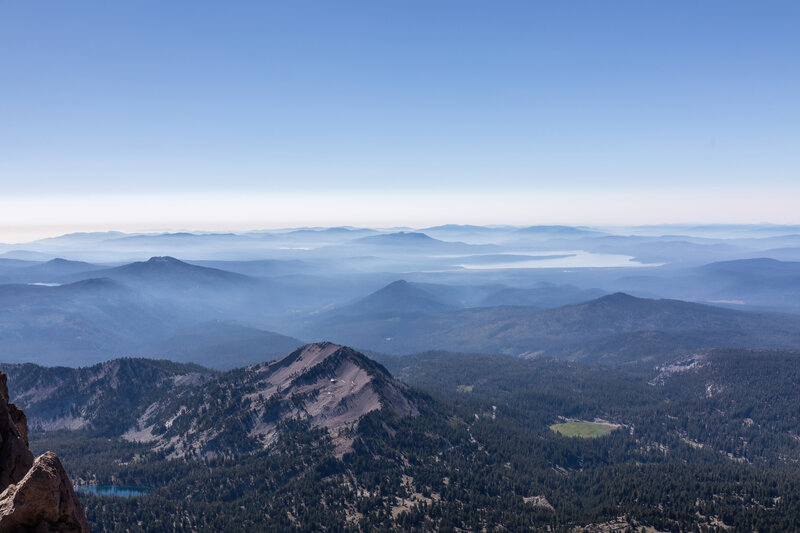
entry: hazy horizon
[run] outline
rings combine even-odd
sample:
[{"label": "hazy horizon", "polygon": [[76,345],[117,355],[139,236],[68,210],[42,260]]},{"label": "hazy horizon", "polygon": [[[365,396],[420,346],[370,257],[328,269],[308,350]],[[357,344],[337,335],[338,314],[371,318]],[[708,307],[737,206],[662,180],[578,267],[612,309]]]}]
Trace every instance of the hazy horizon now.
[{"label": "hazy horizon", "polygon": [[101,195],[0,198],[0,242],[21,242],[69,233],[113,230],[129,232],[212,231],[241,231],[295,227],[335,227],[339,226],[423,228],[442,224],[612,226],[720,224],[799,224],[800,218],[795,204],[800,194],[729,191],[686,194],[676,191],[663,191],[639,195],[631,192],[593,190],[584,192],[520,191],[513,193],[397,193],[393,194],[357,193],[303,193],[276,195],[209,193],[161,194],[154,193],[124,196]]},{"label": "hazy horizon", "polygon": [[777,228],[792,227],[800,225],[792,222],[778,223],[769,221],[749,222],[720,222],[716,221],[676,222],[649,224],[579,224],[539,222],[529,223],[476,223],[444,221],[428,224],[404,225],[332,224],[310,224],[259,226],[243,224],[237,225],[170,226],[116,225],[71,225],[22,228],[0,228],[0,245],[12,246],[29,244],[41,240],[77,234],[108,233],[119,233],[127,235],[159,235],[185,233],[198,234],[235,234],[239,235],[263,232],[289,232],[299,230],[323,230],[335,228],[360,229],[369,229],[384,233],[399,232],[421,232],[432,227],[445,226],[473,226],[487,228],[522,228],[538,226],[560,226],[572,228],[585,228],[620,235],[631,235],[650,236],[668,235],[675,231],[682,235],[703,236],[703,231],[686,231],[691,228],[718,230],[717,238],[736,238],[744,236],[732,228]]}]

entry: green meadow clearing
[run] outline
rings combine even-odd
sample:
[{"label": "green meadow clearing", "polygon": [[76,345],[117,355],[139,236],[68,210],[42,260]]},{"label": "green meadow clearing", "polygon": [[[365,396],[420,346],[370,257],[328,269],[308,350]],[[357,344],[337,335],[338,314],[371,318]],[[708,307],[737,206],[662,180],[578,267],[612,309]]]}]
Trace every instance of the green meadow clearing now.
[{"label": "green meadow clearing", "polygon": [[618,427],[610,424],[580,421],[569,421],[562,423],[550,425],[550,429],[564,436],[571,437],[590,438],[594,438],[607,435]]}]

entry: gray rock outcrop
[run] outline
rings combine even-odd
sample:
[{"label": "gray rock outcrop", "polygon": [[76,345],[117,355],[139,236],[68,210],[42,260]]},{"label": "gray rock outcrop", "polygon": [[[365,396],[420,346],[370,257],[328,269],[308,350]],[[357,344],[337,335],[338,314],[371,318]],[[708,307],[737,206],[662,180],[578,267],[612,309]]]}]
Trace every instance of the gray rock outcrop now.
[{"label": "gray rock outcrop", "polygon": [[23,412],[9,401],[6,375],[0,371],[0,492],[0,533],[22,532],[43,533],[47,532],[70,533],[88,533],[89,529],[85,515],[68,476],[57,456],[53,452],[48,452],[34,459],[28,447],[26,418]]}]

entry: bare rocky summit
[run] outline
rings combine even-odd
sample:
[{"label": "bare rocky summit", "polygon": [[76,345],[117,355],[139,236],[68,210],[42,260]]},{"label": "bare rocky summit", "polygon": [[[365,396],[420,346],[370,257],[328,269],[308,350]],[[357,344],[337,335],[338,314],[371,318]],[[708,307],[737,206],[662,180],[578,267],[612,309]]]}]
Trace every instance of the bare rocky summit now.
[{"label": "bare rocky summit", "polygon": [[[351,348],[325,342],[307,345],[272,363],[253,366],[256,390],[249,395],[253,402],[256,418],[260,422],[251,429],[250,434],[268,443],[275,430],[275,416],[269,416],[279,397],[283,402],[283,418],[290,416],[308,419],[312,425],[327,428],[335,437],[348,429],[363,416],[372,411],[384,408],[398,415],[415,415],[419,412],[413,402],[404,395],[405,386],[393,379],[383,367]],[[290,407],[287,400],[295,399]]]},{"label": "bare rocky summit", "polygon": [[122,436],[128,440],[152,443],[171,457],[214,457],[235,452],[245,452],[268,448],[280,434],[284,423],[290,420],[302,420],[312,427],[323,428],[334,438],[339,453],[350,448],[348,434],[365,414],[379,409],[401,416],[418,414],[418,408],[408,394],[407,386],[396,380],[379,364],[353,349],[326,342],[304,346],[275,361],[232,371],[182,394],[155,401],[144,409],[136,424]]},{"label": "bare rocky summit", "polygon": [[28,447],[27,434],[27,421],[23,412],[9,401],[6,375],[0,371],[0,469],[0,533],[23,532],[54,532],[65,533],[89,531],[88,522],[68,476],[57,456],[50,451],[34,459]]}]

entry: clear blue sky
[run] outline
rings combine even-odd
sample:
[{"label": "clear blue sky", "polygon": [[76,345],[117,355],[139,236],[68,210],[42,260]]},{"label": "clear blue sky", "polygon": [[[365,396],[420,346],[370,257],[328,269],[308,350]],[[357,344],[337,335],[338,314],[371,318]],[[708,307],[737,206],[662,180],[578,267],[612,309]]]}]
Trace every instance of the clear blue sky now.
[{"label": "clear blue sky", "polygon": [[[294,196],[340,193],[422,195],[504,193],[518,196],[548,194],[566,198],[592,191],[620,191],[637,202],[665,190],[673,194],[763,194],[762,203],[796,194],[800,180],[800,2],[672,1],[521,1],[315,1],[0,1],[0,183],[5,201],[93,194],[119,199],[134,193],[139,199],[180,193]],[[678,213],[673,218],[701,219],[700,213]],[[725,220],[742,219],[741,206]]]}]

